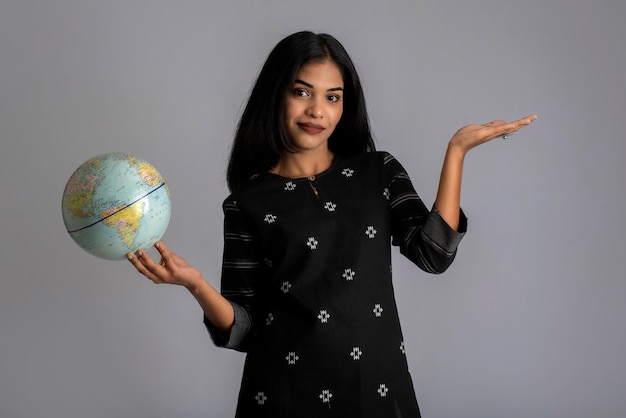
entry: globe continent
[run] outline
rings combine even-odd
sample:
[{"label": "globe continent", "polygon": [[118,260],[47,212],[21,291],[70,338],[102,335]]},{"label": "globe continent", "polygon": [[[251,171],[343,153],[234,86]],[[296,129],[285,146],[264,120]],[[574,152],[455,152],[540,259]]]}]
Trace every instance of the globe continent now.
[{"label": "globe continent", "polygon": [[91,158],[79,167],[71,176],[67,183],[63,194],[62,213],[67,231],[77,244],[92,255],[105,259],[114,260],[124,259],[128,253],[151,246],[163,236],[169,222],[171,211],[171,206],[169,190],[163,178],[153,166],[141,158],[123,153],[107,153]]}]

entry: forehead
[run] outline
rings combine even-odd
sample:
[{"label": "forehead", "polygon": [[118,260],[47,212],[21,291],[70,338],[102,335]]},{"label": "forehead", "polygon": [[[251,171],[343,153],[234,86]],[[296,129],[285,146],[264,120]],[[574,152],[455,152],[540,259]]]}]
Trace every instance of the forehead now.
[{"label": "forehead", "polygon": [[301,80],[313,85],[315,87],[343,87],[343,76],[337,64],[330,60],[325,60],[323,61],[317,61],[306,63],[300,67],[296,75],[296,79]]}]

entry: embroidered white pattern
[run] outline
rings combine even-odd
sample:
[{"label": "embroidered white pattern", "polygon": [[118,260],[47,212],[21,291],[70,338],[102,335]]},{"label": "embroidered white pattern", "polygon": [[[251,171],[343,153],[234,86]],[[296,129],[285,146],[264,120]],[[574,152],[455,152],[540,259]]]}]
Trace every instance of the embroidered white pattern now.
[{"label": "embroidered white pattern", "polygon": [[267,400],[267,396],[263,393],[265,392],[258,392],[256,396],[255,397],[256,402],[257,400],[258,405],[264,405]]},{"label": "embroidered white pattern", "polygon": [[373,226],[368,226],[366,231],[365,233],[370,239],[375,237],[375,236],[377,232],[374,228]]},{"label": "embroidered white pattern", "polygon": [[342,170],[342,175],[347,176],[345,177],[350,177],[354,174],[354,170],[347,168]]},{"label": "embroidered white pattern", "polygon": [[383,194],[386,199],[389,200],[390,198],[390,192],[388,188],[384,188]]},{"label": "embroidered white pattern", "polygon": [[292,182],[294,181],[290,181],[286,183],[284,190],[287,191],[293,191],[296,187],[295,183]]},{"label": "embroidered white pattern", "polygon": [[389,390],[386,386],[385,384],[380,384],[377,392],[379,393],[381,397],[386,397],[387,394]]},{"label": "embroidered white pattern", "polygon": [[404,341],[402,341],[399,348],[402,353],[402,354],[406,354],[405,345]]},{"label": "embroidered white pattern", "polygon": [[268,325],[268,326],[273,322],[274,318],[272,313],[271,312],[267,314],[266,321],[266,325]]},{"label": "embroidered white pattern", "polygon": [[327,323],[329,318],[330,318],[330,314],[325,310],[320,310],[320,312],[318,316],[317,317],[320,321],[322,323]]},{"label": "embroidered white pattern", "polygon": [[299,360],[299,356],[294,352],[289,352],[285,359],[286,359],[289,365],[295,365],[297,360]]},{"label": "embroidered white pattern", "polygon": [[359,347],[353,347],[352,351],[351,351],[350,355],[356,362],[356,360],[360,360],[361,355],[363,354]]},{"label": "embroidered white pattern", "polygon": [[343,274],[342,276],[345,280],[350,281],[352,281],[353,280],[356,273],[350,268],[346,269],[345,269]]},{"label": "embroidered white pattern", "polygon": [[275,222],[277,218],[278,217],[272,214],[266,214],[264,218],[264,221],[269,224],[271,224]]},{"label": "embroidered white pattern", "polygon": [[306,245],[312,250],[316,249],[319,242],[313,237],[309,237]]},{"label": "embroidered white pattern", "polygon": [[335,211],[337,206],[335,203],[331,202],[326,202],[324,208],[330,212],[334,212]]},{"label": "embroidered white pattern", "polygon": [[323,390],[319,397],[322,401],[324,403],[330,403],[330,400],[332,397],[333,396],[330,390]]},{"label": "embroidered white pattern", "polygon": [[253,180],[259,177],[259,174],[253,174],[249,179],[249,180]]},{"label": "embroidered white pattern", "polygon": [[373,311],[376,317],[381,317],[382,315],[383,309],[380,304],[375,304]]},{"label": "embroidered white pattern", "polygon": [[291,283],[287,281],[286,281],[282,283],[281,287],[281,291],[285,294],[289,292],[291,287],[292,287]]}]

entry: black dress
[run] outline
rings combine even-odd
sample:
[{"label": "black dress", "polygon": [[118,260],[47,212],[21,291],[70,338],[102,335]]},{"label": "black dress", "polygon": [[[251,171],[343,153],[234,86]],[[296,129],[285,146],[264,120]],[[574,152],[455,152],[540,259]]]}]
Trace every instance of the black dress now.
[{"label": "black dress", "polygon": [[290,179],[268,173],[255,176],[224,202],[225,223],[224,232],[225,243],[222,274],[222,293],[235,307],[235,323],[229,335],[223,336],[207,325],[217,345],[247,352],[236,417],[373,417],[420,417],[419,410],[407,364],[403,339],[393,292],[391,268],[391,243],[399,246],[402,253],[427,272],[441,273],[451,264],[466,227],[466,217],[461,213],[459,232],[452,230],[435,210],[429,211],[415,192],[406,171],[389,153],[373,152],[337,161],[326,171],[312,178]]}]

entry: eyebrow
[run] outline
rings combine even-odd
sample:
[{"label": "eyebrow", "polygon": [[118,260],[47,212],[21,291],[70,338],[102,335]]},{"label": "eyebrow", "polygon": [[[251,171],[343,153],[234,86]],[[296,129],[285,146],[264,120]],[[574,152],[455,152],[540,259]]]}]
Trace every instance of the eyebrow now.
[{"label": "eyebrow", "polygon": [[[313,85],[302,80],[298,79],[297,79],[293,82],[296,83],[301,84],[309,88],[313,89],[314,87]],[[343,87],[335,87],[334,88],[330,88],[326,91],[343,91]]]}]

